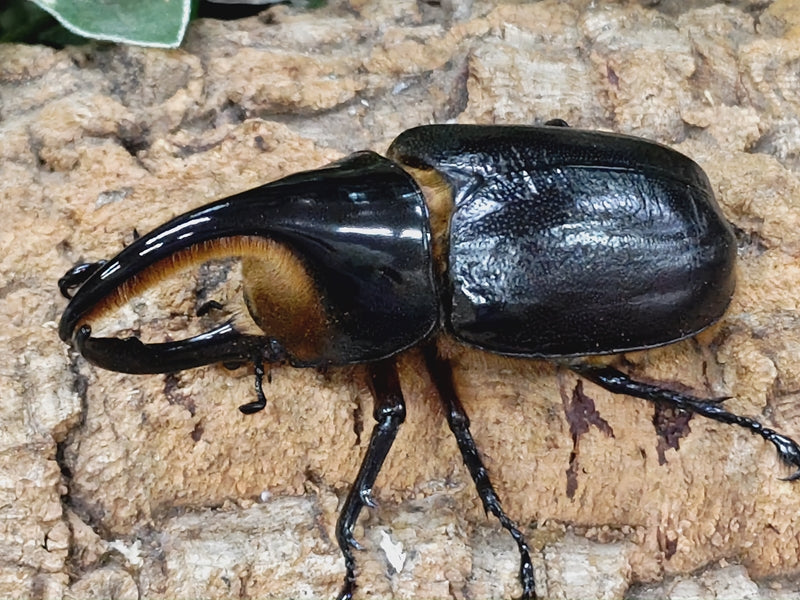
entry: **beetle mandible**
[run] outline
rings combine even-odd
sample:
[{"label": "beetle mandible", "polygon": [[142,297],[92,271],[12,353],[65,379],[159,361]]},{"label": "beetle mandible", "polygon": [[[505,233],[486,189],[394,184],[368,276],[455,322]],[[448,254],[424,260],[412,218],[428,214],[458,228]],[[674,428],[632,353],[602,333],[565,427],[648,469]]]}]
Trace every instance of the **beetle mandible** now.
[{"label": "beetle mandible", "polygon": [[[787,480],[800,479],[800,445],[754,420],[724,411],[718,400],[705,400],[638,381],[586,357],[658,347],[695,335],[721,318],[734,292],[735,240],[702,169],[686,156],[654,142],[623,135],[572,129],[558,120],[542,126],[429,125],[405,131],[391,144],[386,158],[369,151],[356,153],[317,170],[295,174],[185,213],[135,241],[111,260],[76,265],[58,283],[65,297],[77,289],[62,316],[58,333],[93,364],[126,373],[164,373],[215,363],[253,363],[256,377],[256,399],[239,407],[246,415],[264,409],[264,363],[283,362],[295,367],[322,367],[366,363],[373,396],[375,424],[364,460],[337,520],[336,535],[347,569],[340,598],[351,599],[356,587],[353,528],[363,507],[372,505],[372,487],[406,413],[394,356],[421,343],[425,361],[442,400],[448,422],[487,513],[493,513],[519,546],[522,598],[535,598],[533,568],[524,536],[502,508],[470,432],[468,418],[455,392],[450,364],[437,354],[434,337],[442,333],[465,345],[504,355],[554,360],[611,392],[634,396],[743,427],[772,443],[783,461],[798,468]],[[262,335],[241,333],[229,321],[203,334],[179,341],[144,343],[136,337],[92,337],[91,322],[126,297],[157,281],[168,264],[196,263],[220,255],[241,257],[245,302]]]}]

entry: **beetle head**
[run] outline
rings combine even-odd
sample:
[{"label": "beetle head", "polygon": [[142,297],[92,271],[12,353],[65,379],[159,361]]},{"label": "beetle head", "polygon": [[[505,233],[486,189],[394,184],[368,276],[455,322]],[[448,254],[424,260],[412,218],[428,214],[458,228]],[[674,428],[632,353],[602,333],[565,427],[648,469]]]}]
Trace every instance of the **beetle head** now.
[{"label": "beetle head", "polygon": [[[316,171],[300,173],[213,203],[177,217],[134,242],[86,278],[62,316],[59,333],[64,342],[72,339],[86,358],[102,367],[129,372],[167,372],[215,362],[251,360],[255,352],[270,360],[283,356],[297,366],[344,364],[376,360],[397,353],[428,335],[439,320],[430,253],[430,228],[422,195],[410,176],[388,160],[370,152],[361,152]],[[187,340],[149,344],[136,339],[100,338],[91,337],[91,321],[161,281],[177,269],[211,259],[231,256],[242,257],[246,304],[261,334],[245,336],[229,323]]]}]

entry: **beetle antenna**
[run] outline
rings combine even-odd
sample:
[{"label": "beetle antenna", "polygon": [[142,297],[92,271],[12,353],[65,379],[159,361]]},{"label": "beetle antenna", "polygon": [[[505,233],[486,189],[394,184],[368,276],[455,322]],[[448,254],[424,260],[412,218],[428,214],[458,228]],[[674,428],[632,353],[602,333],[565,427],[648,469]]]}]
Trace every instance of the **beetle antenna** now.
[{"label": "beetle antenna", "polygon": [[502,509],[499,497],[493,487],[469,429],[470,420],[456,393],[453,383],[451,366],[447,361],[439,357],[435,344],[427,344],[424,349],[425,360],[434,383],[444,406],[449,426],[455,437],[464,462],[474,482],[486,513],[491,513],[499,520],[502,527],[508,531],[517,544],[520,557],[519,579],[523,590],[520,600],[535,600],[536,596],[533,568],[528,546],[523,534]]},{"label": "beetle antenna", "polygon": [[608,366],[597,366],[584,363],[577,363],[569,366],[573,371],[603,388],[615,394],[624,394],[671,406],[721,422],[740,426],[761,437],[774,445],[781,459],[787,464],[798,468],[795,472],[782,480],[792,481],[800,479],[800,446],[793,440],[763,425],[754,419],[734,414],[724,410],[719,403],[721,399],[705,400],[634,380],[616,369]]}]

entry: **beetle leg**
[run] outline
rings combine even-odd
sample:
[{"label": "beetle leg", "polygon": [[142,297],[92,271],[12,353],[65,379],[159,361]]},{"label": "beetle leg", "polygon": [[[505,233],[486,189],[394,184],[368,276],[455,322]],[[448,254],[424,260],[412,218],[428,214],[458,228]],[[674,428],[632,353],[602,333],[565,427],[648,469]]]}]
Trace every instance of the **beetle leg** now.
[{"label": "beetle leg", "polygon": [[781,459],[786,463],[799,469],[784,479],[789,481],[800,479],[800,446],[792,439],[766,427],[756,420],[724,411],[718,401],[701,399],[633,380],[623,373],[609,366],[598,366],[581,363],[569,365],[573,371],[609,391],[632,396],[668,405],[724,423],[738,425],[761,437],[774,445]]},{"label": "beetle leg", "polygon": [[427,344],[424,350],[427,366],[445,408],[449,426],[455,437],[464,462],[467,467],[474,482],[486,513],[491,512],[511,535],[517,544],[520,555],[520,565],[519,578],[523,589],[521,600],[536,599],[533,568],[527,543],[523,535],[514,522],[504,513],[498,496],[492,485],[487,471],[480,457],[476,444],[469,430],[470,421],[455,391],[450,364],[438,356],[435,345]]},{"label": "beetle leg", "polygon": [[239,410],[244,414],[253,414],[262,410],[266,407],[266,398],[263,389],[263,379],[265,373],[263,363],[263,359],[258,355],[253,358],[255,377],[255,391],[257,398],[256,400],[239,406]]},{"label": "beetle leg", "polygon": [[374,400],[373,416],[376,422],[372,432],[368,448],[355,481],[348,494],[336,525],[336,537],[345,561],[346,573],[343,587],[339,595],[339,600],[351,600],[355,588],[355,562],[351,548],[361,549],[361,545],[354,539],[353,530],[361,510],[364,506],[375,507],[372,497],[373,485],[399,429],[405,418],[405,405],[394,359],[391,358],[369,365],[369,381]]}]

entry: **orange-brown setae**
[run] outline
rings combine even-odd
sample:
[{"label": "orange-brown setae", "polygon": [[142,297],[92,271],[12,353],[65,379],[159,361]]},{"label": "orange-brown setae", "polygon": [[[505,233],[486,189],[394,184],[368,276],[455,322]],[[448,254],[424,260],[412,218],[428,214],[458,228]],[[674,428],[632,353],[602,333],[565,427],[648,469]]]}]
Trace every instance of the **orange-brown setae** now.
[{"label": "orange-brown setae", "polygon": [[454,207],[453,190],[440,173],[433,169],[424,169],[401,165],[406,172],[410,174],[422,191],[430,216],[432,255],[439,274],[443,275],[447,268],[447,258],[450,230],[450,221]]},{"label": "orange-brown setae", "polygon": [[155,286],[178,272],[211,260],[235,257],[242,257],[245,302],[254,321],[266,336],[277,339],[292,357],[301,360],[311,360],[319,356],[325,340],[329,337],[327,316],[317,286],[301,260],[285,245],[271,239],[253,236],[236,236],[201,242],[174,253],[146,268],[122,284],[100,301],[85,315],[80,324],[91,323],[118,309],[145,290]]}]

